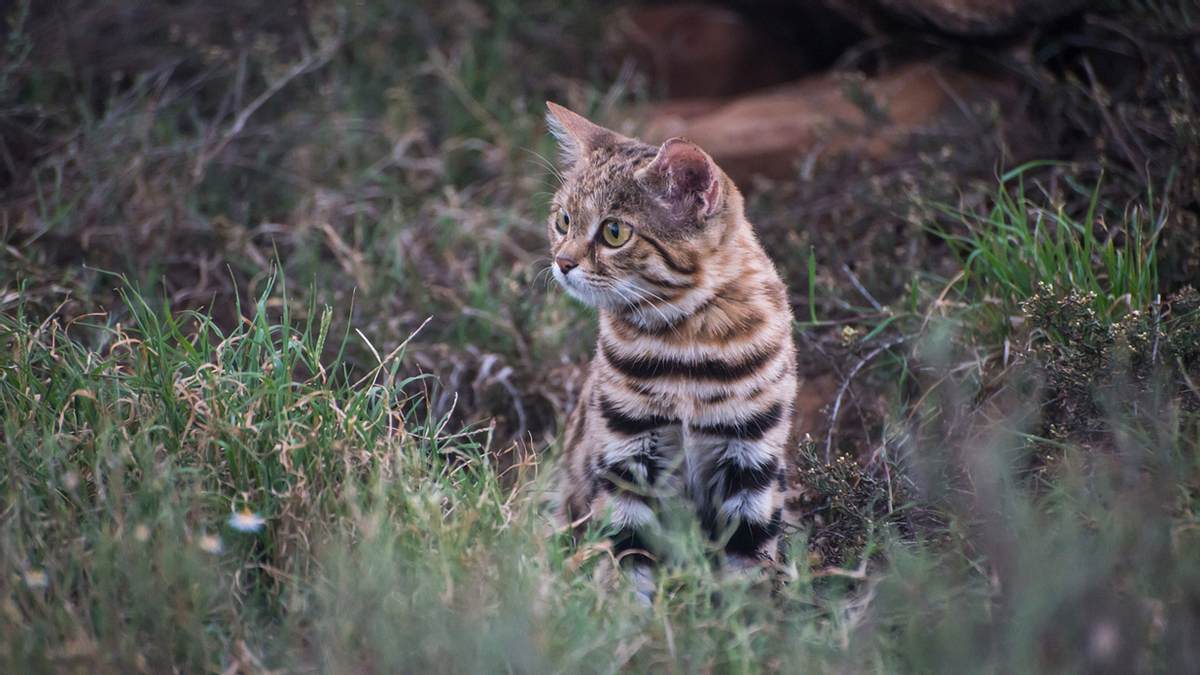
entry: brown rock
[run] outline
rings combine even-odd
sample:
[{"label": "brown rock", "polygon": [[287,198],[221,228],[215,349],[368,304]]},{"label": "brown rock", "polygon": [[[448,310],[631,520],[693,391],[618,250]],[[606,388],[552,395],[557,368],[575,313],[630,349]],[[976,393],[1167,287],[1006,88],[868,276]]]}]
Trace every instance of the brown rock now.
[{"label": "brown rock", "polygon": [[638,71],[648,76],[661,93],[674,97],[705,97],[729,95],[793,79],[805,71],[807,63],[803,50],[763,31],[733,10],[702,3],[678,3],[659,6],[641,6],[624,8],[613,16],[607,38],[609,56],[620,63],[631,58]]},{"label": "brown rock", "polygon": [[946,32],[964,36],[994,36],[1012,33],[1020,28],[1037,25],[1063,17],[1086,6],[1090,0],[876,0],[872,2],[860,0],[826,0],[832,5],[861,24],[873,24],[880,14],[890,14],[913,22],[927,24]]},{"label": "brown rock", "polygon": [[669,102],[653,108],[643,119],[647,120],[642,136],[648,141],[659,142],[673,136],[684,136],[706,149],[735,180],[743,181],[753,175],[781,178],[812,170],[822,161],[842,154],[878,160],[887,159],[915,134],[939,122],[947,115],[962,114],[960,106],[986,97],[1011,97],[1011,88],[1004,83],[941,66],[916,63],[872,79],[848,75],[823,75],[736,98]]}]

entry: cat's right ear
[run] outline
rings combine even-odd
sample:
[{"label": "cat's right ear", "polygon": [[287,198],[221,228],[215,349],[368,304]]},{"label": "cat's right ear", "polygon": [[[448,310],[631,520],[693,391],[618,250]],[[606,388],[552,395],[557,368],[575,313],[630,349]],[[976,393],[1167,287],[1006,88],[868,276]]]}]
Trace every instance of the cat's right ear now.
[{"label": "cat's right ear", "polygon": [[621,136],[610,130],[595,124],[583,117],[555,103],[546,101],[548,112],[546,119],[550,131],[558,141],[561,161],[565,167],[571,167],[595,148],[621,140]]},{"label": "cat's right ear", "polygon": [[709,218],[718,212],[722,205],[724,193],[719,169],[709,155],[696,145],[680,137],[674,137],[663,143],[654,159],[645,167],[638,170],[637,179],[652,186],[663,198],[674,206],[685,211],[693,211],[702,218]]}]

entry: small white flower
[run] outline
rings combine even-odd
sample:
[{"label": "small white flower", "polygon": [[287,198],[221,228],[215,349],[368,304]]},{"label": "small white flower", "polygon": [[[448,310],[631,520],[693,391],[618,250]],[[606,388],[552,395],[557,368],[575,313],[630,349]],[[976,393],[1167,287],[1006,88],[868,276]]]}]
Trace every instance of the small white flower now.
[{"label": "small white flower", "polygon": [[230,527],[241,532],[256,532],[262,528],[266,521],[261,515],[251,511],[247,508],[230,516],[228,523]]},{"label": "small white flower", "polygon": [[44,571],[37,569],[24,572],[24,583],[30,588],[37,589],[41,589],[48,586],[48,577]]},{"label": "small white flower", "polygon": [[137,541],[144,544],[150,538],[150,530],[145,524],[138,524],[134,530],[134,536]]},{"label": "small white flower", "polygon": [[220,554],[223,549],[222,541],[218,536],[206,534],[200,537],[198,544],[201,549],[205,552],[214,555]]}]

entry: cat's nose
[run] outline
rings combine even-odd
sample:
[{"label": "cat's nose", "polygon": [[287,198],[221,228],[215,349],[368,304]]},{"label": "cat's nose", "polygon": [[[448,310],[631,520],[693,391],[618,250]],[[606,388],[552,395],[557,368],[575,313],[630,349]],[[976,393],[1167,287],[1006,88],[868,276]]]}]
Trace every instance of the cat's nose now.
[{"label": "cat's nose", "polygon": [[578,265],[574,259],[568,256],[560,255],[556,257],[555,262],[563,274],[567,274]]}]

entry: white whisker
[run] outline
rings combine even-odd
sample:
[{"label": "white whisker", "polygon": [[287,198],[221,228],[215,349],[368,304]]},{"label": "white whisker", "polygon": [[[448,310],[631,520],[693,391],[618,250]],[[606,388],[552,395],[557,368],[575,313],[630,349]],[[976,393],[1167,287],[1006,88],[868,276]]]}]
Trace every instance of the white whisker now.
[{"label": "white whisker", "polygon": [[553,262],[543,268],[535,275],[534,284],[536,284],[542,280],[547,288],[550,286],[550,281],[553,277]]},{"label": "white whisker", "polygon": [[[631,281],[626,281],[627,287],[630,292],[635,294],[638,300],[647,300],[649,295],[666,303],[669,301],[661,297]],[[647,305],[656,311],[663,321],[665,325],[669,327],[673,333],[677,334],[678,330],[677,326],[673,324],[663,311],[656,305],[651,302]]]},{"label": "white whisker", "polygon": [[536,159],[538,164],[543,168],[549,171],[557,180],[560,186],[565,183],[565,178],[555,165],[539,153],[529,148],[521,148],[521,150],[531,155]]},{"label": "white whisker", "polygon": [[666,304],[670,304],[670,301],[647,288],[632,281],[627,281],[626,283],[633,288],[646,294],[650,297]]}]

